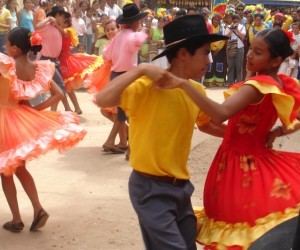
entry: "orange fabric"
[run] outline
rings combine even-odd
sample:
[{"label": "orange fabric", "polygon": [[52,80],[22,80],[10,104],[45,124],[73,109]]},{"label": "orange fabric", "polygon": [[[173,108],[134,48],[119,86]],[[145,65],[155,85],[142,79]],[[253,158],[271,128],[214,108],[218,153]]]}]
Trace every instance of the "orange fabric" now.
[{"label": "orange fabric", "polygon": [[69,31],[68,36],[63,38],[62,50],[59,57],[60,61],[60,67],[61,73],[65,83],[67,91],[69,90],[81,88],[84,81],[89,81],[89,79],[92,75],[93,72],[99,69],[103,62],[101,58],[98,56],[78,53],[72,54],[70,50],[72,35]]},{"label": "orange fabric", "polygon": [[86,132],[83,128],[78,125],[79,123],[78,117],[73,113],[69,112],[62,113],[47,111],[38,111],[30,107],[19,104],[19,101],[34,97],[39,93],[46,92],[49,88],[49,81],[53,74],[53,64],[47,61],[37,62],[36,78],[28,83],[17,79],[13,60],[5,55],[0,54],[0,143],[0,174],[12,175],[22,162],[36,157],[53,149],[57,149],[60,151],[65,150],[76,145],[85,136]]},{"label": "orange fabric", "polygon": [[297,215],[297,208],[300,201],[299,183],[300,177],[300,153],[276,151],[264,147],[268,134],[278,118],[278,112],[280,108],[276,107],[274,99],[281,98],[293,105],[287,105],[291,109],[286,111],[291,123],[294,115],[293,110],[297,110],[299,101],[299,90],[293,88],[298,84],[292,79],[284,76],[280,76],[284,84],[284,90],[269,77],[257,76],[244,83],[239,83],[227,92],[227,96],[237,91],[244,84],[250,84],[266,94],[259,104],[248,106],[229,119],[224,139],[211,165],[206,181],[204,191],[204,209],[198,215],[199,232],[197,240],[203,244],[207,245],[207,249],[212,249],[218,245],[218,249],[247,249],[252,242],[265,232],[287,219]]}]

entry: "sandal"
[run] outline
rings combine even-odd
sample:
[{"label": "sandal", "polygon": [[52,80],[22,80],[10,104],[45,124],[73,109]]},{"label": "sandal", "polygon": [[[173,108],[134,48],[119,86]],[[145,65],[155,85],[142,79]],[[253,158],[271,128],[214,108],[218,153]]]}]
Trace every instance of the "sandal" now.
[{"label": "sandal", "polygon": [[123,150],[123,151],[127,151],[128,147],[129,146],[116,145],[117,148]]},{"label": "sandal", "polygon": [[109,147],[105,145],[101,146],[103,147],[103,151],[106,152],[114,154],[124,154],[125,152],[125,151],[119,148],[115,147]]},{"label": "sandal", "polygon": [[37,216],[36,217],[32,223],[31,228],[30,226],[30,231],[35,231],[44,226],[46,223],[49,217],[49,215],[44,209],[40,209]]},{"label": "sandal", "polygon": [[6,222],[3,226],[4,229],[12,232],[19,232],[23,230],[24,226],[23,222],[15,223],[15,224],[11,222]]}]

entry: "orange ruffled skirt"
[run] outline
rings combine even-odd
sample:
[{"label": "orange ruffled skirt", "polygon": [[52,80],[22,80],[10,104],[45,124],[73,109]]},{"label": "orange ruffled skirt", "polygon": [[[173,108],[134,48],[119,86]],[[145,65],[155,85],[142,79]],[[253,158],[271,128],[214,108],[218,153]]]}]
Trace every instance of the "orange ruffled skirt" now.
[{"label": "orange ruffled skirt", "polygon": [[98,56],[79,53],[73,54],[68,51],[61,54],[60,59],[60,67],[61,73],[65,83],[67,91],[82,88],[84,81],[90,81],[89,78],[92,77],[94,72],[98,70],[103,63],[102,58]]},{"label": "orange ruffled skirt", "polygon": [[10,107],[0,105],[0,119],[1,123],[0,138],[0,174],[11,175],[15,172],[17,167],[21,166],[24,161],[30,160],[53,149],[57,149],[61,152],[74,146],[85,136],[86,132],[79,124],[78,118],[74,113],[68,112],[63,113],[47,111],[38,111],[23,105]]}]

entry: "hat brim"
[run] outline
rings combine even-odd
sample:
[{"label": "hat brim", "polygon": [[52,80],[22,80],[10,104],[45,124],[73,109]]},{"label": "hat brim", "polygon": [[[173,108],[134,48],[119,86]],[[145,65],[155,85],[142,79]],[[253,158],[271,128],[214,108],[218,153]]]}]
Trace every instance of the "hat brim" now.
[{"label": "hat brim", "polygon": [[128,18],[124,18],[123,15],[120,15],[116,20],[117,23],[120,24],[129,24],[137,21],[141,19],[142,19],[148,15],[148,13],[146,12],[140,12],[140,13],[132,17]]},{"label": "hat brim", "polygon": [[163,52],[154,57],[152,60],[153,61],[159,58],[167,55],[168,53],[176,48],[181,47],[187,43],[193,42],[206,43],[219,41],[224,40],[228,40],[229,38],[229,37],[221,35],[213,34],[209,34],[205,35],[198,35],[190,37],[182,41],[166,48]]},{"label": "hat brim", "polygon": [[70,18],[71,16],[72,15],[68,12],[64,11],[53,11],[49,12],[46,16],[46,17],[50,16],[55,17],[55,16],[57,13],[64,14],[66,18]]}]

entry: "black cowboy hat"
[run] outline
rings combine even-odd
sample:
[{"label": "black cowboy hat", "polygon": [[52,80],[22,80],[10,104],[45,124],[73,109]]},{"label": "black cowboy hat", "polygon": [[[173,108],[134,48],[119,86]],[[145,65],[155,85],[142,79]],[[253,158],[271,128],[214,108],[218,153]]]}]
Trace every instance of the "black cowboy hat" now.
[{"label": "black cowboy hat", "polygon": [[182,47],[189,42],[200,42],[198,43],[207,42],[213,42],[221,40],[225,40],[229,38],[226,36],[214,34],[209,34],[204,17],[200,15],[187,15],[174,20],[163,27],[165,42],[166,49],[161,53],[152,59],[154,60],[166,55],[175,48],[179,48]]},{"label": "black cowboy hat", "polygon": [[149,14],[146,12],[141,12],[136,4],[132,3],[134,4],[127,4],[123,6],[123,14],[118,17],[116,21],[119,24],[129,24],[137,21],[147,16]]},{"label": "black cowboy hat", "polygon": [[57,13],[64,14],[66,18],[70,18],[71,17],[70,13],[69,13],[66,11],[65,10],[62,6],[54,6],[51,11],[52,12],[50,12],[46,15],[47,17],[50,16],[55,17],[55,16]]}]

